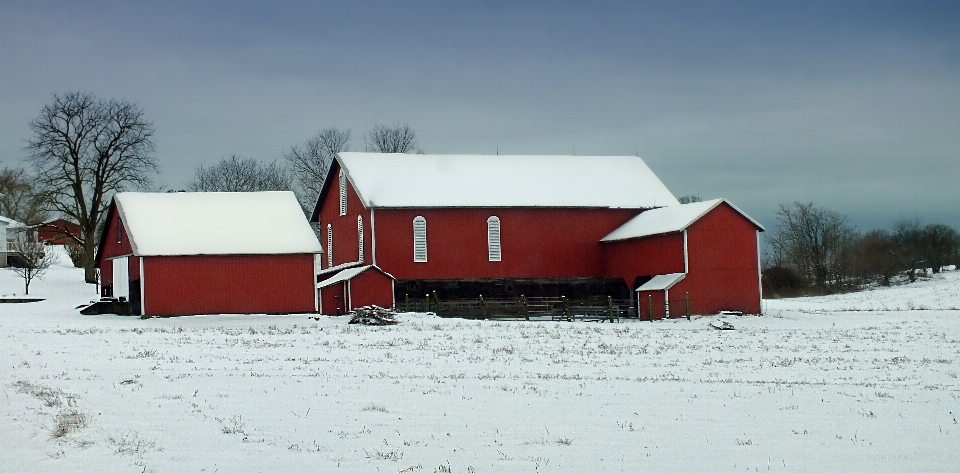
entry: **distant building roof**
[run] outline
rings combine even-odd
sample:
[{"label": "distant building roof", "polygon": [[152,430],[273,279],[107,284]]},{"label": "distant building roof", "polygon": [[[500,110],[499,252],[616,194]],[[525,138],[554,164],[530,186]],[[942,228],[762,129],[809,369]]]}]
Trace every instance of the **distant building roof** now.
[{"label": "distant building roof", "polygon": [[273,254],[321,253],[321,246],[304,215],[293,192],[205,193],[144,193],[126,192],[115,195],[117,208],[127,229],[134,254],[141,256],[178,255]]},{"label": "distant building roof", "polygon": [[[633,156],[478,155],[439,155],[367,153],[342,152],[336,157],[365,205],[371,207],[563,207],[648,208],[680,205],[677,200],[644,162],[641,158]],[[331,174],[326,178],[330,181],[337,179]],[[329,181],[325,188],[337,184]]]},{"label": "distant building roof", "polygon": [[722,199],[714,200],[691,203],[649,210],[643,212],[627,222],[600,240],[603,241],[614,241],[683,231],[706,214],[724,202],[752,223],[760,230],[765,230],[760,224],[736,207]]}]

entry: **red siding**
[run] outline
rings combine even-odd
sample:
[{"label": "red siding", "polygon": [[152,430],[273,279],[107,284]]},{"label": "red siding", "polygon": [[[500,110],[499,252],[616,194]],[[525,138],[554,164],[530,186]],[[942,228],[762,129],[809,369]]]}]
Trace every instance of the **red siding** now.
[{"label": "red siding", "polygon": [[[333,233],[333,246],[334,266],[358,261],[359,257],[358,216],[363,217],[364,239],[364,263],[372,263],[371,244],[371,223],[370,212],[365,208],[356,192],[348,179],[347,204],[347,215],[339,216],[339,178],[336,178],[322,203],[319,217],[320,229],[319,240],[327,252],[327,224],[332,225]],[[338,176],[339,166],[335,160],[332,171],[333,176]],[[323,254],[323,269],[329,268],[327,255]]]},{"label": "red siding", "polygon": [[681,298],[685,292],[690,292],[691,310],[697,314],[714,314],[721,310],[737,310],[752,314],[761,313],[757,245],[757,227],[726,204],[722,204],[692,225],[688,230],[689,275],[670,290],[670,299]]},{"label": "red siding", "polygon": [[61,219],[58,219],[39,226],[37,230],[38,239],[48,244],[61,245],[77,244],[76,240],[70,237],[67,233],[81,239],[81,229],[78,224]]},{"label": "red siding", "polygon": [[346,313],[346,301],[345,282],[339,282],[320,289],[320,299],[321,303],[320,312],[325,315],[340,315]]},{"label": "red siding", "polygon": [[[489,208],[449,208],[445,209],[379,209],[375,211],[377,265],[398,279],[516,278],[601,277],[604,268],[599,240],[637,214],[638,210],[626,209]],[[427,225],[427,263],[413,262],[413,218],[423,215]],[[502,261],[490,262],[488,257],[487,220],[492,215],[500,219]]]},{"label": "red siding", "polygon": [[349,306],[351,310],[360,307],[371,305],[376,305],[386,308],[392,308],[394,305],[393,290],[393,284],[391,279],[385,275],[373,269],[369,269],[356,276],[349,281]]},{"label": "red siding", "polygon": [[[104,239],[104,244],[101,252],[97,256],[100,267],[100,278],[102,286],[109,286],[113,284],[112,262],[108,258],[131,255],[133,251],[131,245],[129,236],[126,231],[125,226],[120,221],[120,231],[122,235],[121,241],[118,244],[117,237],[117,221],[120,219],[119,214],[114,207],[110,213],[110,217],[104,227],[105,234]],[[136,280],[140,279],[139,258],[131,257],[129,261],[129,272],[130,280]]]},{"label": "red siding", "polygon": [[637,276],[653,276],[661,274],[678,273],[684,272],[683,238],[681,232],[663,235],[658,235],[645,238],[617,241],[605,243],[603,254],[606,277],[623,279],[631,289],[636,289],[633,285]]},{"label": "red siding", "polygon": [[[666,313],[665,294],[664,290],[657,290],[655,291],[643,291],[638,293],[639,298],[637,302],[639,303],[638,313],[641,320],[658,320],[664,318]],[[670,315],[677,317],[678,312],[674,312]]]},{"label": "red siding", "polygon": [[315,288],[312,253],[291,255],[240,255],[144,257],[144,302],[146,315],[172,315],[234,313],[284,313],[315,312]]}]

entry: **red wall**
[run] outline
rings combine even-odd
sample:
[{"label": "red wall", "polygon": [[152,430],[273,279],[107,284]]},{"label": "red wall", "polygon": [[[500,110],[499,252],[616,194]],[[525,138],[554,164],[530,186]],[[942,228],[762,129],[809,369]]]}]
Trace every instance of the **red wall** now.
[{"label": "red wall", "polygon": [[[719,206],[696,222],[688,230],[689,275],[670,290],[671,299],[683,297],[684,292],[690,292],[691,309],[694,314],[714,314],[721,310],[737,310],[752,314],[760,314],[760,297],[757,248],[757,227],[725,203]],[[675,315],[681,311],[670,310]]]},{"label": "red wall", "polygon": [[[121,226],[122,238],[120,243],[117,242],[117,221],[120,220],[119,214],[114,206],[110,212],[109,217],[104,228],[105,232],[103,249],[97,256],[100,268],[100,273],[101,285],[113,285],[112,262],[106,259],[108,258],[130,255],[133,252],[129,237],[121,220]],[[129,262],[129,273],[131,280],[136,280],[140,279],[139,263],[139,258],[130,257]]]},{"label": "red wall", "polygon": [[635,278],[639,276],[653,276],[661,274],[678,273],[684,272],[683,238],[682,233],[663,234],[640,239],[623,240],[603,243],[603,258],[606,277],[623,279],[631,289],[635,289],[633,285]]},{"label": "red wall", "polygon": [[[638,210],[628,209],[499,208],[435,208],[431,209],[375,209],[377,265],[400,280],[419,279],[587,277],[600,277],[604,272],[599,240],[637,214]],[[427,263],[413,262],[413,218],[423,215],[427,226]],[[500,218],[501,238],[501,262],[490,262],[488,257],[487,220],[491,215]]]},{"label": "red wall", "polygon": [[385,275],[373,269],[369,269],[352,278],[349,282],[350,309],[371,305],[376,305],[386,308],[392,308],[394,305],[392,280]]},{"label": "red wall", "polygon": [[[665,299],[665,292],[662,290],[644,291],[639,293],[639,305],[638,312],[640,320],[658,320],[664,318],[666,312]],[[673,307],[671,310],[673,317],[677,317],[682,312],[676,312]],[[652,301],[652,309],[651,306],[651,299]]]},{"label": "red wall", "polygon": [[[335,160],[331,171],[335,178],[322,204],[319,216],[321,232],[318,237],[326,253],[327,249],[327,225],[331,223],[333,231],[333,246],[334,266],[359,261],[358,216],[362,216],[364,231],[364,263],[372,263],[371,242],[371,223],[370,212],[363,205],[352,185],[348,180],[347,203],[347,215],[339,216],[339,177],[339,165]],[[327,255],[323,254],[323,270],[329,269]]]},{"label": "red wall", "polygon": [[[340,282],[320,289],[320,295],[321,305],[320,310],[323,315],[337,315],[337,308],[341,309],[341,314],[347,313],[346,303],[345,282]],[[337,297],[341,298],[338,301]]]},{"label": "red wall", "polygon": [[78,238],[81,238],[81,230],[78,224],[61,219],[58,219],[38,227],[37,232],[39,240],[48,244],[61,245],[76,244],[77,242],[66,233],[68,233]]},{"label": "red wall", "polygon": [[312,254],[289,255],[216,255],[144,257],[144,299],[146,315],[172,315],[234,313],[298,313],[315,312],[315,286]]}]

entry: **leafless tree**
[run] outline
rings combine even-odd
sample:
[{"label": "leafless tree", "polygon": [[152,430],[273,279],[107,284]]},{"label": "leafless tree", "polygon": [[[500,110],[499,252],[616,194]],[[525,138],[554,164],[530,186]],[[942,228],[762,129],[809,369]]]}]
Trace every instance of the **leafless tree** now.
[{"label": "leafless tree", "polygon": [[222,159],[215,165],[208,167],[200,166],[197,170],[195,178],[188,186],[189,190],[197,192],[247,192],[270,191],[286,191],[291,189],[291,179],[285,168],[276,162],[262,163],[252,158],[243,158],[233,155],[231,157]]},{"label": "leafless tree", "polygon": [[0,171],[0,215],[13,219],[28,225],[34,225],[45,221],[47,216],[44,210],[42,199],[34,191],[32,177],[28,175],[24,169],[18,168],[5,168]]},{"label": "leafless tree", "polygon": [[810,281],[822,292],[827,292],[841,283],[849,264],[850,255],[849,250],[854,231],[847,223],[845,216],[834,211],[817,207],[812,203],[804,204],[796,202],[790,204],[781,204],[778,214],[779,225],[770,243],[773,251],[781,253],[788,264],[792,265],[799,275]]},{"label": "leafless tree", "polygon": [[930,224],[923,227],[921,239],[924,257],[927,263],[934,273],[939,273],[943,267],[951,264],[951,259],[960,247],[960,234],[953,228],[943,224]]},{"label": "leafless tree", "polygon": [[347,151],[351,133],[348,129],[342,131],[335,128],[323,129],[315,136],[307,141],[302,147],[294,146],[284,156],[293,175],[294,189],[306,214],[312,211],[317,202],[323,182],[336,154],[342,151]]},{"label": "leafless tree", "polygon": [[29,123],[34,136],[28,140],[27,149],[36,174],[37,191],[47,207],[77,222],[81,228],[86,283],[96,283],[94,261],[98,227],[104,217],[113,194],[130,188],[143,188],[149,185],[159,166],[154,158],[153,125],[145,120],[142,108],[124,100],[102,100],[88,93],[73,92],[62,95],[54,95],[54,102],[44,107],[39,116]]},{"label": "leafless tree", "polygon": [[925,267],[925,254],[923,242],[923,226],[919,219],[905,219],[895,223],[891,234],[891,238],[896,247],[896,252],[907,275],[911,282],[915,282],[918,270]]},{"label": "leafless tree", "polygon": [[392,127],[387,127],[383,125],[377,125],[370,129],[365,137],[366,150],[369,152],[390,153],[421,153],[416,140],[416,135],[412,128],[405,124],[397,124]]},{"label": "leafless tree", "polygon": [[901,270],[901,264],[896,252],[897,247],[893,242],[888,232],[881,230],[873,230],[857,237],[853,245],[853,263],[856,273],[862,282],[876,282],[884,286],[889,286],[893,277]]},{"label": "leafless tree", "polygon": [[8,268],[24,280],[24,291],[27,296],[29,293],[29,286],[34,279],[41,279],[48,268],[54,264],[57,259],[55,254],[49,250],[49,248],[41,242],[34,241],[29,238],[22,238],[18,237],[13,239],[10,245],[10,251],[17,253],[18,259],[18,264]]},{"label": "leafless tree", "polygon": [[682,204],[701,202],[702,200],[699,196],[695,195],[686,195],[688,196],[683,196],[678,198],[678,201]]}]

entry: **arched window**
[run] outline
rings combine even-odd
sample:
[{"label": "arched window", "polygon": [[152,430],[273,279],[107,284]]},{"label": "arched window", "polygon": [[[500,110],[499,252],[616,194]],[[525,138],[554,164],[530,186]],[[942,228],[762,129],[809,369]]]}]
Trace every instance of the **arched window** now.
[{"label": "arched window", "polygon": [[426,228],[426,222],[425,218],[421,216],[416,216],[413,221],[414,251],[414,262],[427,262],[427,251]]},{"label": "arched window", "polygon": [[357,226],[358,228],[358,240],[359,256],[358,260],[361,264],[364,260],[364,234],[363,221],[362,216],[358,216]]},{"label": "arched window", "polygon": [[333,267],[333,235],[332,224],[327,224],[327,253],[328,267]]},{"label": "arched window", "polygon": [[339,174],[339,206],[340,216],[344,216],[347,215],[347,181],[345,173],[341,170]]},{"label": "arched window", "polygon": [[500,221],[497,216],[490,216],[487,221],[488,253],[489,261],[493,262],[497,261],[501,261],[501,238]]}]

